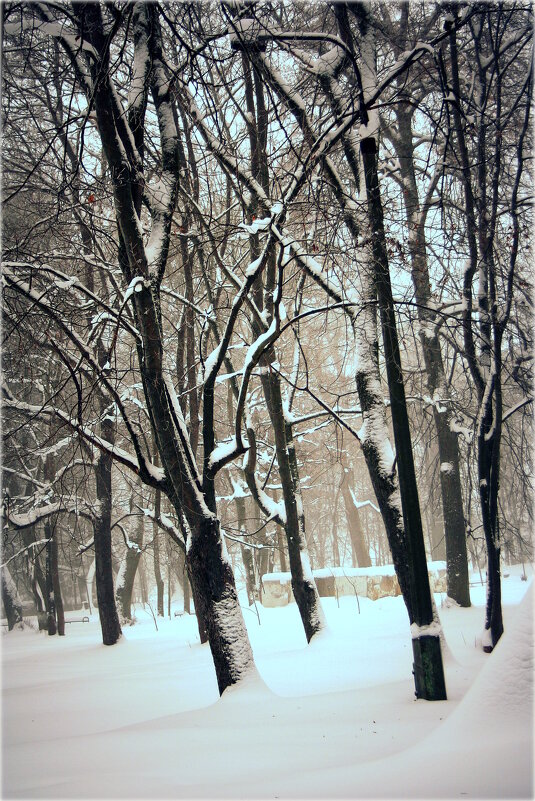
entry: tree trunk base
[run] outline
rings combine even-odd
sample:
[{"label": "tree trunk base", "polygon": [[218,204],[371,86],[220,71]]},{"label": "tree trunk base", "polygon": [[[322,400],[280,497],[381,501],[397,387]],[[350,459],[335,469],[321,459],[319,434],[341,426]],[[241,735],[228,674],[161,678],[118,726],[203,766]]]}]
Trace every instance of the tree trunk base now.
[{"label": "tree trunk base", "polygon": [[412,640],[414,661],[413,666],[413,672],[415,683],[415,698],[433,701],[440,700],[447,700],[445,681],[441,652],[440,637],[436,636],[421,636]]}]

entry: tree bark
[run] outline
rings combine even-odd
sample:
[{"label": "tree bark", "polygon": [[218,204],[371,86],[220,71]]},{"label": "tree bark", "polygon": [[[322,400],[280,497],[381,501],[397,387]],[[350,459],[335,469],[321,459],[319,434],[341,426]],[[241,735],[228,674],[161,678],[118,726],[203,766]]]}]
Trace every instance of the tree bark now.
[{"label": "tree bark", "polygon": [[[307,546],[304,514],[300,489],[297,461],[291,426],[285,423],[280,383],[278,378],[268,366],[268,375],[263,374],[261,378],[268,411],[272,425],[286,516],[285,531],[287,540],[292,589],[308,642],[326,625],[320,599],[313,577]],[[265,363],[270,365],[275,359],[274,353],[270,351],[266,356]]]},{"label": "tree bark", "polygon": [[50,560],[51,578],[54,598],[55,610],[55,614],[57,625],[57,633],[60,637],[65,635],[65,623],[64,608],[61,589],[59,569],[57,531],[50,526],[49,529],[49,535],[51,539],[50,544]]},{"label": "tree bark", "polygon": [[[255,578],[253,557],[250,548],[246,545],[241,544],[241,554],[244,567],[246,583],[246,589],[249,606],[253,603],[257,594]],[[235,496],[235,502],[238,520],[238,529],[241,537],[247,534],[245,499],[245,497]]]},{"label": "tree bark", "polygon": [[236,683],[255,667],[245,626],[239,605],[232,571],[229,562],[224,558],[219,523],[216,517],[204,517],[199,519],[191,532],[191,545],[187,553],[187,557],[196,606],[199,604],[201,617],[206,626],[220,693],[229,686]]},{"label": "tree bark", "polygon": [[341,490],[344,502],[346,516],[351,542],[356,558],[359,567],[367,567],[371,566],[371,561],[368,547],[365,538],[361,523],[359,511],[356,506],[350,490],[350,484],[354,486],[354,476],[353,469],[343,468],[343,476],[341,484]]},{"label": "tree bark", "polygon": [[[113,581],[111,519],[112,485],[111,479],[112,469],[112,458],[109,454],[102,451],[99,455],[96,467],[96,481],[97,513],[93,523],[94,535],[95,565],[95,576],[98,608],[101,627],[103,645],[113,645],[118,641],[122,633],[116,605]],[[113,422],[107,418],[101,424],[101,437],[112,444],[114,440]],[[104,399],[101,400],[101,414],[104,415],[106,410]]]},{"label": "tree bark", "polygon": [[[153,527],[153,562],[155,579],[157,596],[157,616],[164,617],[164,582],[161,574],[160,557],[159,536],[160,536],[157,522],[154,520]],[[156,490],[154,495],[159,496],[159,491]],[[155,514],[156,510],[157,501],[155,497]]]},{"label": "tree bark", "polygon": [[[154,489],[154,510],[155,518],[153,522],[153,563],[157,596],[157,615],[163,617],[164,615],[164,582],[161,574],[160,557],[160,534],[157,522],[161,513],[161,491],[158,489]],[[159,456],[154,436],[153,437],[153,459],[155,466],[159,466]]]},{"label": "tree bark", "polygon": [[132,611],[131,606],[134,583],[141,556],[141,550],[143,543],[143,517],[141,514],[139,518],[138,530],[132,539],[130,544],[127,545],[117,580],[116,596],[122,624],[132,620]]},{"label": "tree bark", "polygon": [[47,614],[47,631],[49,636],[54,636],[57,632],[56,617],[56,613],[52,575],[52,563],[53,559],[52,550],[52,535],[50,521],[47,520],[44,527],[45,538],[47,539],[46,552],[46,586],[47,590],[46,594]]},{"label": "tree bark", "polygon": [[15,626],[21,625],[23,621],[22,606],[14,583],[9,570],[7,566],[3,566],[1,572],[2,600],[8,624],[8,630],[12,631]]}]

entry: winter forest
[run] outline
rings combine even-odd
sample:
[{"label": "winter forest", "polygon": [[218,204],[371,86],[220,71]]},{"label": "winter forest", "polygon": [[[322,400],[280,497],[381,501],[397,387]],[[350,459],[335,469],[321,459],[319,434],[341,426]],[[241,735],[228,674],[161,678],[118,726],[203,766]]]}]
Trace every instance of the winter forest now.
[{"label": "winter forest", "polygon": [[3,798],[532,798],[533,354],[532,148],[533,8],[529,2],[173,2],[7,2],[2,5],[2,549]]}]

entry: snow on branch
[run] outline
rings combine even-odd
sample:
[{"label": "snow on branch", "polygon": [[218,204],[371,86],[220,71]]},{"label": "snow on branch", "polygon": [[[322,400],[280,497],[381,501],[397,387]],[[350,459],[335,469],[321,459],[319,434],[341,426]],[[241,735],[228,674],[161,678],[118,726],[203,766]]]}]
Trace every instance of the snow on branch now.
[{"label": "snow on branch", "polygon": [[161,489],[166,480],[165,474],[162,468],[156,467],[141,454],[142,459],[141,463],[132,455],[118,446],[103,439],[86,426],[74,420],[63,411],[55,407],[40,406],[27,403],[17,400],[3,381],[2,384],[2,392],[4,405],[33,417],[41,416],[51,418],[55,417],[67,425],[89,443],[109,455],[116,461],[142,478],[144,482],[157,489]]},{"label": "snow on branch", "polygon": [[286,514],[283,500],[276,502],[262,489],[256,473],[257,457],[257,449],[255,432],[248,414],[246,420],[247,434],[249,447],[246,455],[244,459],[243,469],[247,484],[254,500],[258,506],[267,518],[266,522],[273,521],[283,527],[286,525]]},{"label": "snow on branch", "polygon": [[[163,480],[164,474],[147,461],[141,449],[138,437],[127,414],[121,397],[92,353],[87,343],[68,325],[44,298],[43,294],[33,289],[25,282],[10,273],[5,272],[3,278],[13,288],[41,309],[65,334],[78,351],[80,355],[88,364],[100,383],[106,390],[115,404],[126,427],[136,453],[136,459],[115,446],[108,443],[90,431],[80,420],[75,422],[67,415],[58,409],[54,409],[53,413],[65,422],[78,433],[101,449],[106,451],[145,479],[149,479],[157,485]],[[31,407],[31,413],[41,415],[44,411],[44,407]],[[30,405],[24,404],[18,407],[22,410],[24,405],[29,412]],[[5,386],[4,391],[8,399],[9,391]]]},{"label": "snow on branch", "polygon": [[6,515],[6,519],[12,527],[18,530],[30,527],[58,512],[63,511],[67,509],[66,505],[59,501],[39,507],[36,507],[25,513],[18,514],[10,513]]},{"label": "snow on branch", "polygon": [[177,545],[185,552],[185,548],[184,535],[182,531],[174,525],[168,516],[162,513],[158,517],[152,509],[139,507],[146,517],[155,522],[162,530],[166,532]]},{"label": "snow on branch", "polygon": [[364,501],[358,501],[352,488],[349,486],[349,491],[354,505],[357,510],[366,506],[369,506],[380,515],[380,510],[372,501],[368,499]]},{"label": "snow on branch", "polygon": [[37,547],[41,545],[46,545],[51,539],[46,538],[34,542],[22,548],[0,565],[0,568],[5,568],[12,561],[22,554],[27,553],[32,549]]}]

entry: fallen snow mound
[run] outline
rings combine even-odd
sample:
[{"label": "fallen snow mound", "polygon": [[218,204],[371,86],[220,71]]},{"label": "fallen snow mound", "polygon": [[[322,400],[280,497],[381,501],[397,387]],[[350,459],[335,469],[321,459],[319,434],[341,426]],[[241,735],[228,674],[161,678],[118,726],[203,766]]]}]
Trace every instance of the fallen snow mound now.
[{"label": "fallen snow mound", "polygon": [[[333,786],[345,785],[344,797],[351,786],[358,788],[359,798],[407,799],[407,787],[412,799],[419,798],[533,798],[533,590],[531,586],[518,609],[512,624],[502,637],[466,695],[449,717],[424,740],[414,747],[383,760],[375,760],[333,775]],[[308,797],[317,797],[312,773],[309,778]],[[296,794],[303,798],[303,783]]]}]

